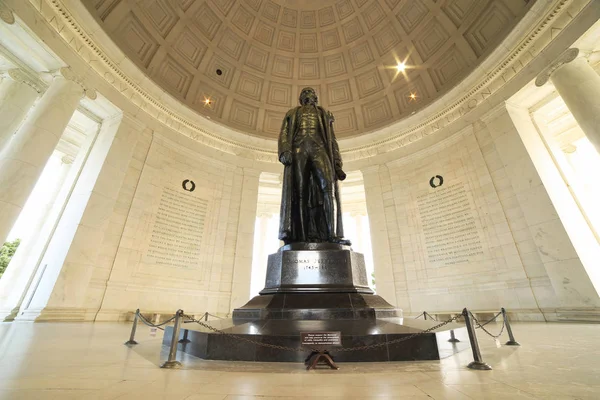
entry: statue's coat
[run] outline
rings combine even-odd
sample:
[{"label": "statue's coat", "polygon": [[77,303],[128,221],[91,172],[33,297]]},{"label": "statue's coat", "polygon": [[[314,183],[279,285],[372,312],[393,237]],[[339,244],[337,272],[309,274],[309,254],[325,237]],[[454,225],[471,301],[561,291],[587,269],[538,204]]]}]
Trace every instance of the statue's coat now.
[{"label": "statue's coat", "polygon": [[[340,192],[335,171],[342,168],[342,161],[333,128],[334,116],[320,106],[315,106],[318,112],[320,124],[320,131],[323,136],[323,141],[326,145],[328,156],[332,164],[332,171],[334,171],[334,193],[337,205],[336,236],[343,238],[343,230]],[[294,210],[295,202],[293,164],[284,167],[282,195],[280,218],[279,239],[288,243],[298,241],[295,223],[296,219]],[[278,157],[287,151],[291,152],[294,136],[298,130],[297,123],[297,114],[302,107],[298,106],[288,111],[284,118],[280,132],[278,144]],[[316,208],[322,208],[322,195],[315,179],[309,180],[308,201],[309,207]],[[323,218],[309,218],[309,225],[313,224],[308,230],[320,229],[314,224],[322,223]]]}]

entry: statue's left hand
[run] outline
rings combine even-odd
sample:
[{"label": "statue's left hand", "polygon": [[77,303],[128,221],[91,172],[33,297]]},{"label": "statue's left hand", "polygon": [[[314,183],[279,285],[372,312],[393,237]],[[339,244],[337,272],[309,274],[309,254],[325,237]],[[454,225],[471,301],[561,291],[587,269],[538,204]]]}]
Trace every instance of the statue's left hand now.
[{"label": "statue's left hand", "polygon": [[341,168],[336,168],[336,175],[338,180],[343,181],[345,180],[347,175],[346,174]]}]

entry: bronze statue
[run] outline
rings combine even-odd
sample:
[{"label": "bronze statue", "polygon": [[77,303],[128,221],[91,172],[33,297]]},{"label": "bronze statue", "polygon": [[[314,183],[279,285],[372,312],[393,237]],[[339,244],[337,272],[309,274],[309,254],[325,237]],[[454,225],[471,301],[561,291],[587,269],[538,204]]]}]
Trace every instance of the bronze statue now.
[{"label": "bronze statue", "polygon": [[349,245],[350,241],[343,239],[340,195],[337,181],[346,179],[346,175],[342,169],[342,161],[333,128],[334,117],[330,112],[317,105],[318,98],[313,88],[304,88],[299,97],[300,106],[290,109],[285,116],[280,133],[278,145],[279,160],[285,166],[284,172],[280,220],[279,238],[287,244],[298,242],[329,242]]}]

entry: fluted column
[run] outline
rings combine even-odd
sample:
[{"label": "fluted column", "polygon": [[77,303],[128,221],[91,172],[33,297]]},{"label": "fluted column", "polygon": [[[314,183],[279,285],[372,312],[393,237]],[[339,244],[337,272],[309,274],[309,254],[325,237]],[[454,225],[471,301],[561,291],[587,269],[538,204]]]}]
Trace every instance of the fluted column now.
[{"label": "fluted column", "polygon": [[0,84],[0,152],[15,132],[36,100],[41,90],[31,78],[24,72],[18,69],[12,69],[4,73],[2,81]]},{"label": "fluted column", "polygon": [[600,153],[600,77],[584,57],[580,57],[580,49],[572,48],[566,51],[553,63],[546,68],[536,79],[536,85],[541,86],[550,80],[585,134],[588,139]]},{"label": "fluted column", "polygon": [[[37,104],[30,112],[17,132],[5,146],[0,153],[0,243],[4,242],[12,227],[34,187],[44,167],[55,148],[86,90],[79,79],[67,67],[61,69]],[[94,90],[87,90],[88,96],[95,98]]]}]

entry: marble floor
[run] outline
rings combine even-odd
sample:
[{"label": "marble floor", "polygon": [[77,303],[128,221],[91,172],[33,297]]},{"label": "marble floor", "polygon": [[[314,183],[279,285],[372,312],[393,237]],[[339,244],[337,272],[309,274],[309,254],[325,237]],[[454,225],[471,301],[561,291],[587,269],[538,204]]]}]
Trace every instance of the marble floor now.
[{"label": "marble floor", "polygon": [[[106,323],[0,323],[0,399],[139,399],[238,400],[317,399],[600,399],[600,325],[524,323],[514,325],[515,335],[522,347],[497,347],[493,339],[479,334],[484,360],[494,367],[494,371],[471,371],[465,367],[472,358],[469,350],[440,362],[344,363],[339,371],[321,370],[306,372],[302,364],[280,363],[257,364],[253,363],[204,361],[178,354],[186,369],[181,370],[163,370],[157,367],[167,356],[166,349],[161,349],[161,331],[153,337],[148,327],[139,327],[137,338],[140,344],[130,349],[122,344],[128,338],[129,324]],[[499,330],[499,326],[490,325],[490,331]]]}]

